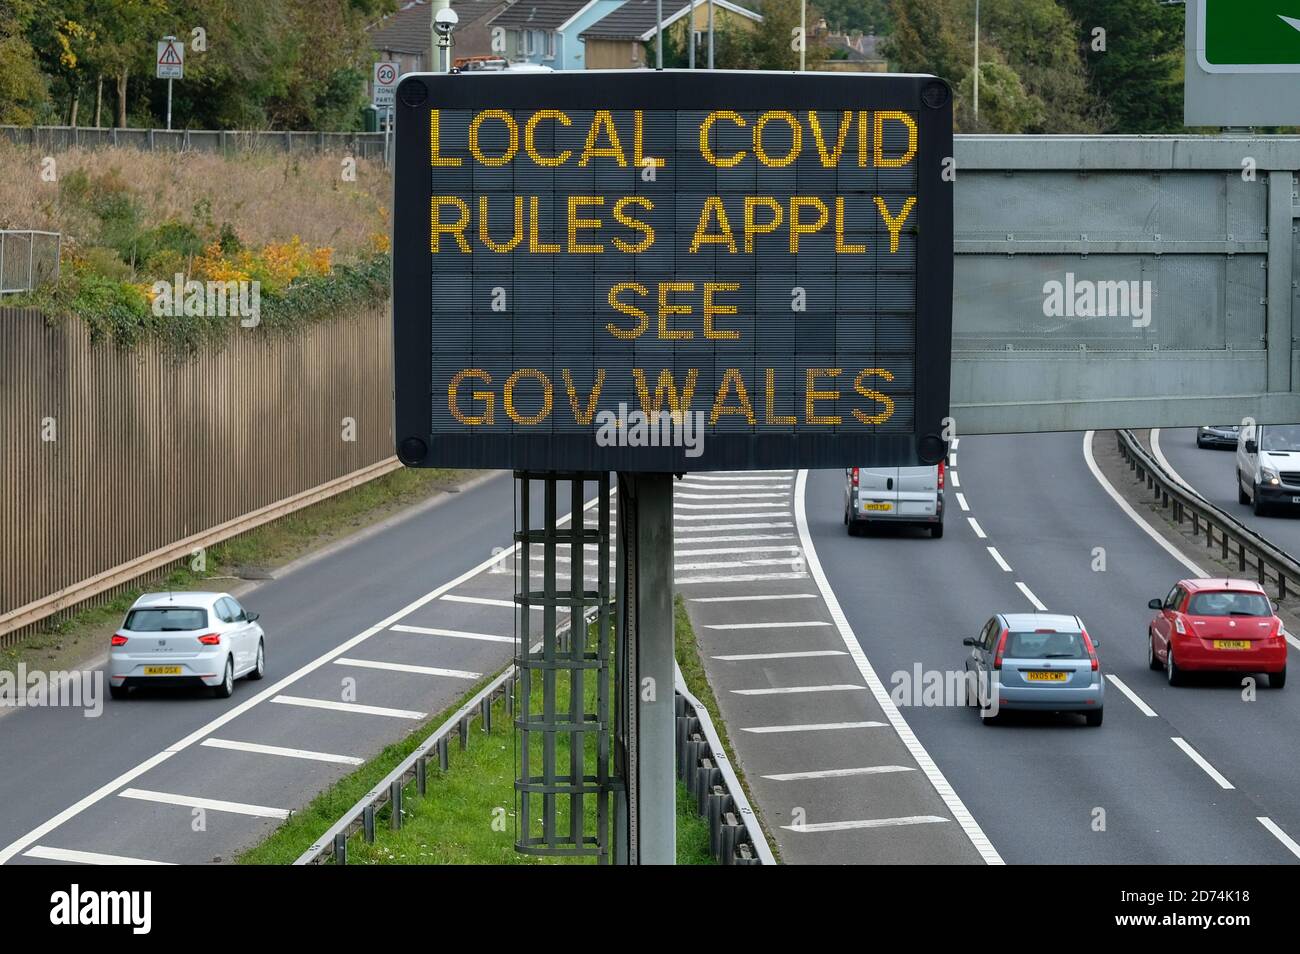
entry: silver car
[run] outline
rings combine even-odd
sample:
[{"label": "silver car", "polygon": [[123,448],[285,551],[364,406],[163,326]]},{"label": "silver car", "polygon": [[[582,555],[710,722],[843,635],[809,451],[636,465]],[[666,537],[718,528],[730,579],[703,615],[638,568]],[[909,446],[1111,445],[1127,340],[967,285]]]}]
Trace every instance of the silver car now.
[{"label": "silver car", "polygon": [[115,699],[125,698],[132,687],[200,685],[210,687],[219,699],[231,696],[235,678],[261,679],[265,672],[264,632],[258,622],[259,614],[247,612],[234,598],[225,593],[198,592],[148,593],[138,599],[127,613],[121,628],[112,636],[108,666],[110,696]]},{"label": "silver car", "polygon": [[1080,711],[1089,726],[1100,726],[1103,720],[1104,684],[1094,643],[1078,616],[1043,613],[996,614],[985,625],[978,637],[967,637],[961,642],[971,650],[966,659],[967,686],[978,688],[978,699],[968,692],[968,703],[980,705],[985,723],[992,724],[1003,710],[1032,710],[1052,712]]}]

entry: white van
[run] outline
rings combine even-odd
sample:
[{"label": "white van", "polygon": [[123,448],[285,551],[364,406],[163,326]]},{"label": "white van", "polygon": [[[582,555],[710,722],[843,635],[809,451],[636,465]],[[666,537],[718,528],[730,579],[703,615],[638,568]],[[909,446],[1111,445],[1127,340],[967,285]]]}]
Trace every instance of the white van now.
[{"label": "white van", "polygon": [[846,470],[844,521],[850,535],[857,535],[861,527],[870,522],[912,524],[929,528],[932,537],[940,538],[943,532],[945,463],[929,466],[878,468],[850,468]]},{"label": "white van", "polygon": [[1236,467],[1239,503],[1251,505],[1255,514],[1259,515],[1274,505],[1300,505],[1300,425],[1261,425],[1245,424],[1240,431],[1236,454]]}]

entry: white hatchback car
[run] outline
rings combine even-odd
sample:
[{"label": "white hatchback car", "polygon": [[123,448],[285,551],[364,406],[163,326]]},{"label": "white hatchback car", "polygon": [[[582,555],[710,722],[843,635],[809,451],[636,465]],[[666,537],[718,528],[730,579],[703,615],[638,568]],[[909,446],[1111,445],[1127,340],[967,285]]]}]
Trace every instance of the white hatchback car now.
[{"label": "white hatchback car", "polygon": [[260,614],[247,612],[234,598],[225,593],[181,592],[142,594],[127,613],[121,628],[112,636],[108,665],[110,696],[115,699],[125,698],[132,687],[145,685],[160,686],[203,685],[212,688],[218,698],[230,697],[236,678],[261,679],[265,672],[264,632],[257,622]]}]

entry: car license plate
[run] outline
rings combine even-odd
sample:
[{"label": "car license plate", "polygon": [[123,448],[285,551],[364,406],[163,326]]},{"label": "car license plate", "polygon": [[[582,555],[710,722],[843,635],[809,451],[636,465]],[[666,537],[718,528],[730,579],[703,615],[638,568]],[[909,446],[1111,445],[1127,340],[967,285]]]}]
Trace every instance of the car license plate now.
[{"label": "car license plate", "polygon": [[1292,496],[1291,500],[1293,504],[1294,503],[1300,504],[1300,496]]},{"label": "car license plate", "polygon": [[1063,671],[1029,671],[1025,673],[1026,681],[1037,682],[1060,682],[1065,681],[1067,677],[1067,673]]},{"label": "car license plate", "polygon": [[1249,649],[1251,645],[1249,641],[1243,640],[1212,640],[1213,648],[1217,649],[1238,650]]},{"label": "car license plate", "polygon": [[887,502],[869,502],[864,504],[864,510],[871,511],[888,511],[892,509],[892,504]]},{"label": "car license plate", "polygon": [[144,675],[180,675],[182,671],[182,666],[146,666],[144,669]]}]

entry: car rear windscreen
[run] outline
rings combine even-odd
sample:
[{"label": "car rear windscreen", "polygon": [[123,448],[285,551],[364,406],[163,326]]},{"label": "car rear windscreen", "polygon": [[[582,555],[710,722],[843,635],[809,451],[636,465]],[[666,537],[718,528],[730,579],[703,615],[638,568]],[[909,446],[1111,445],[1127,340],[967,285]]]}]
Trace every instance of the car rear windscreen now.
[{"label": "car rear windscreen", "polygon": [[1272,612],[1267,598],[1262,594],[1246,592],[1202,592],[1192,595],[1187,611],[1189,615],[1218,617],[1239,615],[1250,616],[1271,616]]},{"label": "car rear windscreen", "polygon": [[137,632],[155,632],[196,630],[207,627],[207,610],[200,608],[168,607],[134,609],[129,612],[124,625],[125,629]]},{"label": "car rear windscreen", "polygon": [[1006,649],[1006,656],[1013,658],[1088,658],[1087,649],[1081,633],[1059,632],[1014,632],[1009,634]]}]

